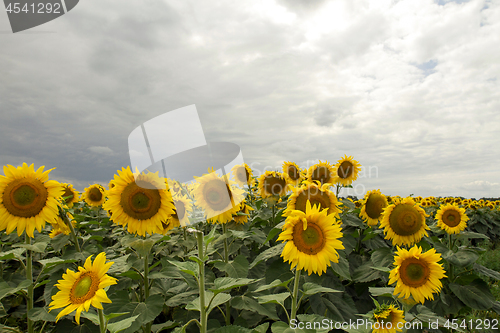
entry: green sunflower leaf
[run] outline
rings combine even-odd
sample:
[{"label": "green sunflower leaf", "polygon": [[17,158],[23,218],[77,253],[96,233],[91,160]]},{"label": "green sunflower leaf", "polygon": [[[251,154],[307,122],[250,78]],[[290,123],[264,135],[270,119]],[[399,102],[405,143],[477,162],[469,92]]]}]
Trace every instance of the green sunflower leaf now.
[{"label": "green sunflower leaf", "polygon": [[247,285],[255,282],[258,280],[245,278],[241,278],[221,277],[223,278],[219,278],[215,279],[214,284],[214,288],[210,290],[216,294],[226,290]]},{"label": "green sunflower leaf", "polygon": [[107,324],[107,329],[112,333],[117,333],[123,331],[128,328],[129,328],[139,315],[135,315],[135,316],[130,317],[117,322]]},{"label": "green sunflower leaf", "polygon": [[319,285],[313,283],[307,282],[309,283],[304,283],[302,287],[303,289],[303,293],[306,295],[313,295],[317,293],[320,293],[324,292],[329,293],[338,293],[343,291],[341,291],[335,290],[331,288],[323,287]]},{"label": "green sunflower leaf", "polygon": [[251,269],[257,265],[260,262],[276,256],[279,256],[282,252],[285,245],[286,244],[282,243],[278,245],[277,245],[266,250],[258,255],[250,265],[249,268]]}]

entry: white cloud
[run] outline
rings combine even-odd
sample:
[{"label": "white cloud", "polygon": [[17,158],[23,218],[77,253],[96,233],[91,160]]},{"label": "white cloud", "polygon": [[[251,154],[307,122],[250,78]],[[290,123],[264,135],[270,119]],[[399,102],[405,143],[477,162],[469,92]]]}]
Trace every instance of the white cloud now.
[{"label": "white cloud", "polygon": [[465,184],[461,187],[469,191],[488,191],[494,188],[498,188],[500,184],[498,183],[492,183],[488,181],[481,180],[477,180]]},{"label": "white cloud", "polygon": [[98,154],[109,155],[113,155],[113,150],[108,147],[98,146],[91,146],[93,147],[89,147],[88,150],[94,153]]}]

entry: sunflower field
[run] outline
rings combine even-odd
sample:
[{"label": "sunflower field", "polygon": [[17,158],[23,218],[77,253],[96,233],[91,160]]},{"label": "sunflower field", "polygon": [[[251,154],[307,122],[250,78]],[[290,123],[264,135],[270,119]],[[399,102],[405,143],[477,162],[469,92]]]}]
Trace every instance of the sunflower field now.
[{"label": "sunflower field", "polygon": [[71,185],[49,178],[51,170],[32,165],[4,166],[0,182],[0,332],[128,333],[139,332],[220,332],[249,333],[320,332],[381,333],[404,332],[498,332],[500,324],[500,200],[477,200],[453,197],[403,197],[385,195],[378,189],[369,190],[363,198],[341,198],[339,194],[357,180],[361,165],[350,156],[344,156],[335,164],[320,162],[304,170],[292,162],[285,162],[281,170],[267,171],[257,176],[246,164],[235,165],[226,176],[212,169],[187,184],[159,177],[157,173],[132,171],[129,167],[118,170],[107,186],[93,184],[79,192]]}]

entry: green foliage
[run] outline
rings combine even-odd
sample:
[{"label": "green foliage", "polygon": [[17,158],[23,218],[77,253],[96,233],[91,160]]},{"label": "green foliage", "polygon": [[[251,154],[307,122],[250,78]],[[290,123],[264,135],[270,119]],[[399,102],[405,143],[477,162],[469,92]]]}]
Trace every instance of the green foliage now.
[{"label": "green foliage", "polygon": [[[81,253],[77,249],[70,236],[60,235],[50,239],[47,231],[37,234],[32,244],[28,246],[14,234],[0,234],[0,301],[1,331],[25,332],[26,309],[24,297],[31,282],[26,280],[24,270],[27,250],[34,252],[33,274],[34,278],[35,307],[26,315],[35,322],[35,331],[52,332],[98,332],[99,319],[95,309],[82,313],[82,325],[75,325],[74,312],[55,322],[59,310],[48,311],[48,305],[58,289],[55,285],[67,269],[76,270],[88,256],[104,252],[113,264],[107,273],[118,279],[118,284],[108,288],[107,293],[112,303],[104,305],[108,331],[125,333],[142,332],[149,326],[152,332],[197,332],[200,313],[199,270],[201,264],[205,271],[205,304],[210,332],[260,333],[269,332],[292,332],[288,322],[292,301],[294,273],[280,256],[285,245],[277,240],[285,219],[283,215],[286,199],[273,208],[261,199],[253,201],[248,223],[244,225],[229,223],[225,235],[218,225],[201,224],[194,227],[204,232],[204,257],[198,257],[196,232],[177,230],[167,236],[157,235],[145,238],[131,236],[121,227],[110,222],[106,212],[90,208],[82,203],[69,210],[74,215]],[[359,210],[349,200],[343,200],[345,210],[340,214],[345,250],[339,251],[339,259],[320,276],[303,272],[299,282],[297,320],[304,322],[327,320],[333,323],[355,321],[371,314],[378,303],[397,303],[401,300],[394,293],[394,285],[388,285],[389,273],[394,267],[394,249],[379,228],[369,227],[359,218]],[[496,249],[496,240],[500,235],[500,220],[496,212],[479,209],[470,213],[469,230],[451,238],[432,224],[430,234],[418,244],[426,250],[433,248],[442,255],[442,264],[447,272],[441,292],[423,304],[404,306],[407,320],[439,323],[438,331],[447,332],[446,321],[450,318],[460,320],[500,317],[500,249]],[[294,332],[325,332],[329,330],[305,329]],[[144,259],[147,255],[149,268],[146,282]],[[150,296],[146,297],[143,283],[148,283]],[[228,250],[226,262],[224,254],[226,245]]]}]

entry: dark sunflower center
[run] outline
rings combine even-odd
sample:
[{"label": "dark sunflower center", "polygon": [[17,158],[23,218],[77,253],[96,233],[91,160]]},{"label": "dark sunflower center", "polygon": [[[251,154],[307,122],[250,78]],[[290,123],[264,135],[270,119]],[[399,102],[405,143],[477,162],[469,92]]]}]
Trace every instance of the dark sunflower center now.
[{"label": "dark sunflower center", "polygon": [[3,204],[9,213],[15,216],[29,218],[38,215],[43,208],[45,207],[48,196],[48,191],[42,182],[37,179],[22,178],[24,179],[18,179],[13,181],[6,186],[3,195]]},{"label": "dark sunflower center", "polygon": [[429,280],[430,274],[429,268],[426,262],[420,260],[416,258],[408,258],[403,261],[400,267],[399,271],[401,279],[405,285],[416,288],[421,286],[425,284]]},{"label": "dark sunflower center", "polygon": [[458,212],[455,210],[447,209],[443,214],[442,218],[444,223],[450,227],[455,227],[460,224],[461,220],[459,212]]},{"label": "dark sunflower center", "polygon": [[300,175],[300,174],[297,168],[293,165],[289,165],[287,169],[287,172],[290,178],[295,181],[295,180],[299,179]]},{"label": "dark sunflower center", "polygon": [[89,190],[88,197],[91,201],[98,202],[102,200],[103,193],[96,187],[94,187]]},{"label": "dark sunflower center", "polygon": [[324,166],[318,166],[312,173],[311,177],[312,181],[318,181],[322,184],[329,182],[329,181],[331,177],[330,172],[328,168]]},{"label": "dark sunflower center", "polygon": [[391,213],[389,217],[389,222],[392,229],[397,235],[404,236],[408,236],[414,234],[421,229],[422,225],[422,218],[420,214],[417,210],[413,205],[407,204],[400,204],[395,207]]},{"label": "dark sunflower center", "polygon": [[179,220],[183,220],[182,219],[185,215],[185,206],[183,202],[182,201],[174,200],[175,208],[176,212],[175,216],[176,215]]},{"label": "dark sunflower center", "polygon": [[382,327],[387,327],[387,323],[392,323],[393,319],[393,315],[392,310],[387,316],[386,318],[379,318],[378,320],[381,324]]},{"label": "dark sunflower center", "polygon": [[354,167],[352,163],[348,161],[343,161],[345,162],[342,162],[338,169],[337,174],[339,177],[344,179],[348,178],[353,174],[354,168]]},{"label": "dark sunflower center", "polygon": [[264,188],[266,192],[272,194],[270,195],[278,196],[282,193],[286,185],[286,181],[282,178],[281,177],[277,177],[270,175],[272,176],[266,176],[264,180]]},{"label": "dark sunflower center", "polygon": [[66,203],[70,203],[74,196],[74,195],[70,188],[69,187],[65,187],[65,191],[63,195],[64,198],[66,198],[65,201]]},{"label": "dark sunflower center", "polygon": [[125,187],[121,194],[120,203],[124,212],[131,217],[138,220],[146,220],[151,218],[157,214],[161,206],[161,196],[159,190],[141,187],[136,184],[136,182],[132,182]]},{"label": "dark sunflower center", "polygon": [[222,180],[218,179],[213,179],[206,183],[203,189],[203,195],[205,200],[210,208],[215,211],[222,211],[231,206],[232,200],[232,195],[231,191],[226,182]]},{"label": "dark sunflower center", "polygon": [[303,224],[300,222],[294,226],[293,235],[293,241],[298,250],[304,253],[312,255],[316,254],[324,248],[325,244],[325,238],[323,232],[319,226],[314,223],[309,222],[306,230],[303,230]]},{"label": "dark sunflower center", "polygon": [[378,219],[380,216],[383,210],[386,206],[386,202],[383,197],[383,196],[376,193],[374,193],[369,196],[367,202],[366,200],[365,209],[366,213],[370,218],[374,219]]},{"label": "dark sunflower center", "polygon": [[312,206],[319,205],[320,210],[325,209],[330,209],[331,204],[330,199],[327,193],[321,191],[317,188],[313,187],[313,188],[308,189],[299,193],[296,199],[295,205],[295,209],[301,211],[306,212],[306,208],[307,200],[309,200]]},{"label": "dark sunflower center", "polygon": [[236,174],[239,182],[244,182],[244,183],[248,181],[249,175],[245,167],[241,167],[237,169],[237,173]]},{"label": "dark sunflower center", "polygon": [[76,304],[80,304],[94,297],[95,293],[98,289],[99,283],[99,278],[93,271],[89,271],[82,274],[74,283],[70,292],[70,299],[71,303]]}]

